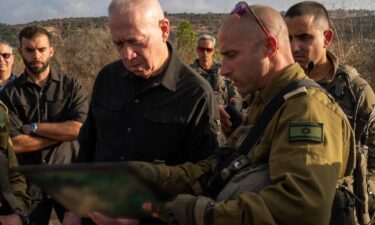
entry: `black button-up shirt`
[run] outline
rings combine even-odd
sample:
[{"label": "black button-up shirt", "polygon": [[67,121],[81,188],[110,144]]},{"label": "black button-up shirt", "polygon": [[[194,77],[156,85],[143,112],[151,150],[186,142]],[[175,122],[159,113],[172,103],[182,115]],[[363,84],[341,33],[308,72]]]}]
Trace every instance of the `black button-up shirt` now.
[{"label": "black button-up shirt", "polygon": [[[84,122],[86,118],[88,108],[87,93],[82,84],[77,79],[60,74],[55,73],[51,71],[48,79],[45,85],[41,87],[31,81],[26,72],[12,82],[4,91],[0,93],[0,99],[5,103],[9,110],[10,128],[10,136],[13,137],[22,134],[22,128],[24,124],[43,122],[63,122],[69,120]],[[38,164],[42,162],[42,151],[34,152],[17,154],[21,164]],[[43,150],[45,154],[51,154],[50,150],[54,149],[59,146],[51,146]],[[65,143],[68,149],[71,145]]]},{"label": "black button-up shirt", "polygon": [[217,146],[216,136],[218,115],[214,96],[210,85],[192,69],[180,61],[169,45],[171,55],[170,60],[164,72],[157,76],[146,79],[136,76],[125,69],[121,61],[117,61],[104,67],[97,77],[94,86],[88,117],[81,130],[79,138],[80,148],[78,160],[83,162],[102,161],[142,160],[143,161],[164,160],[169,164],[177,164],[189,161],[195,161],[203,159],[210,155]]}]

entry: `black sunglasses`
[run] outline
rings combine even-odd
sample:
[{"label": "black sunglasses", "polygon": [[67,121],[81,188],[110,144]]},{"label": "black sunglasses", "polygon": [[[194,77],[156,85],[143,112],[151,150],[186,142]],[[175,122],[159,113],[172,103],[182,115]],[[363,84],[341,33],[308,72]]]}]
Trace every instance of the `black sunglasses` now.
[{"label": "black sunglasses", "polygon": [[269,31],[268,30],[263,24],[258,17],[254,12],[249,6],[246,2],[242,1],[235,5],[235,8],[231,11],[230,15],[235,14],[239,15],[237,16],[243,16],[247,11],[247,13],[251,13],[255,18],[257,22],[260,26],[268,38],[269,37],[271,36]]},{"label": "black sunglasses", "polygon": [[14,54],[8,53],[0,53],[0,54],[4,59],[8,59]]}]

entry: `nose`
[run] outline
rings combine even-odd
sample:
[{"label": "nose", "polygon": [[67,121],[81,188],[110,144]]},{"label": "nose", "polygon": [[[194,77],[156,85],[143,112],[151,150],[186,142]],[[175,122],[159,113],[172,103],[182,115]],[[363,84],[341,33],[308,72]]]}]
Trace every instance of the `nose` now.
[{"label": "nose", "polygon": [[295,52],[300,50],[300,46],[299,42],[295,39],[293,39],[289,41],[291,42],[290,43],[292,52]]},{"label": "nose", "polygon": [[232,71],[229,67],[225,62],[224,59],[221,63],[221,65],[220,69],[219,74],[225,77],[231,78],[230,77],[230,76],[232,72]]},{"label": "nose", "polygon": [[121,56],[124,60],[129,61],[135,58],[137,55],[133,48],[129,46],[125,46],[125,44],[121,50]]}]

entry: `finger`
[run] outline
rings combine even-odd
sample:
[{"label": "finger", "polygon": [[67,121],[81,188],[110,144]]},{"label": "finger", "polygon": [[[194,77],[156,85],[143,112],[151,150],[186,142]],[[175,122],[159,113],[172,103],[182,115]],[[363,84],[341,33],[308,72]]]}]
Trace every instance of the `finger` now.
[{"label": "finger", "polygon": [[116,220],[112,218],[105,216],[103,214],[96,212],[92,212],[94,213],[90,213],[89,216],[95,223],[95,224],[100,225],[114,225],[116,224]]}]

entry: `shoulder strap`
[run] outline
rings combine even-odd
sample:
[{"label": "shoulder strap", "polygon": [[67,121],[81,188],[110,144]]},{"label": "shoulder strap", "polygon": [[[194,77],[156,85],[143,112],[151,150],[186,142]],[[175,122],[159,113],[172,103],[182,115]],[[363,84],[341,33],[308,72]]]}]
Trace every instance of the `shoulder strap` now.
[{"label": "shoulder strap", "polygon": [[256,122],[254,126],[250,131],[248,135],[239,148],[237,152],[241,155],[247,155],[259,139],[268,124],[273,117],[274,113],[281,107],[286,100],[284,97],[287,94],[299,88],[304,87],[313,87],[318,88],[326,92],[321,86],[314,81],[310,80],[299,80],[291,83],[284,88],[275,95],[272,99],[266,106],[261,115]]}]

